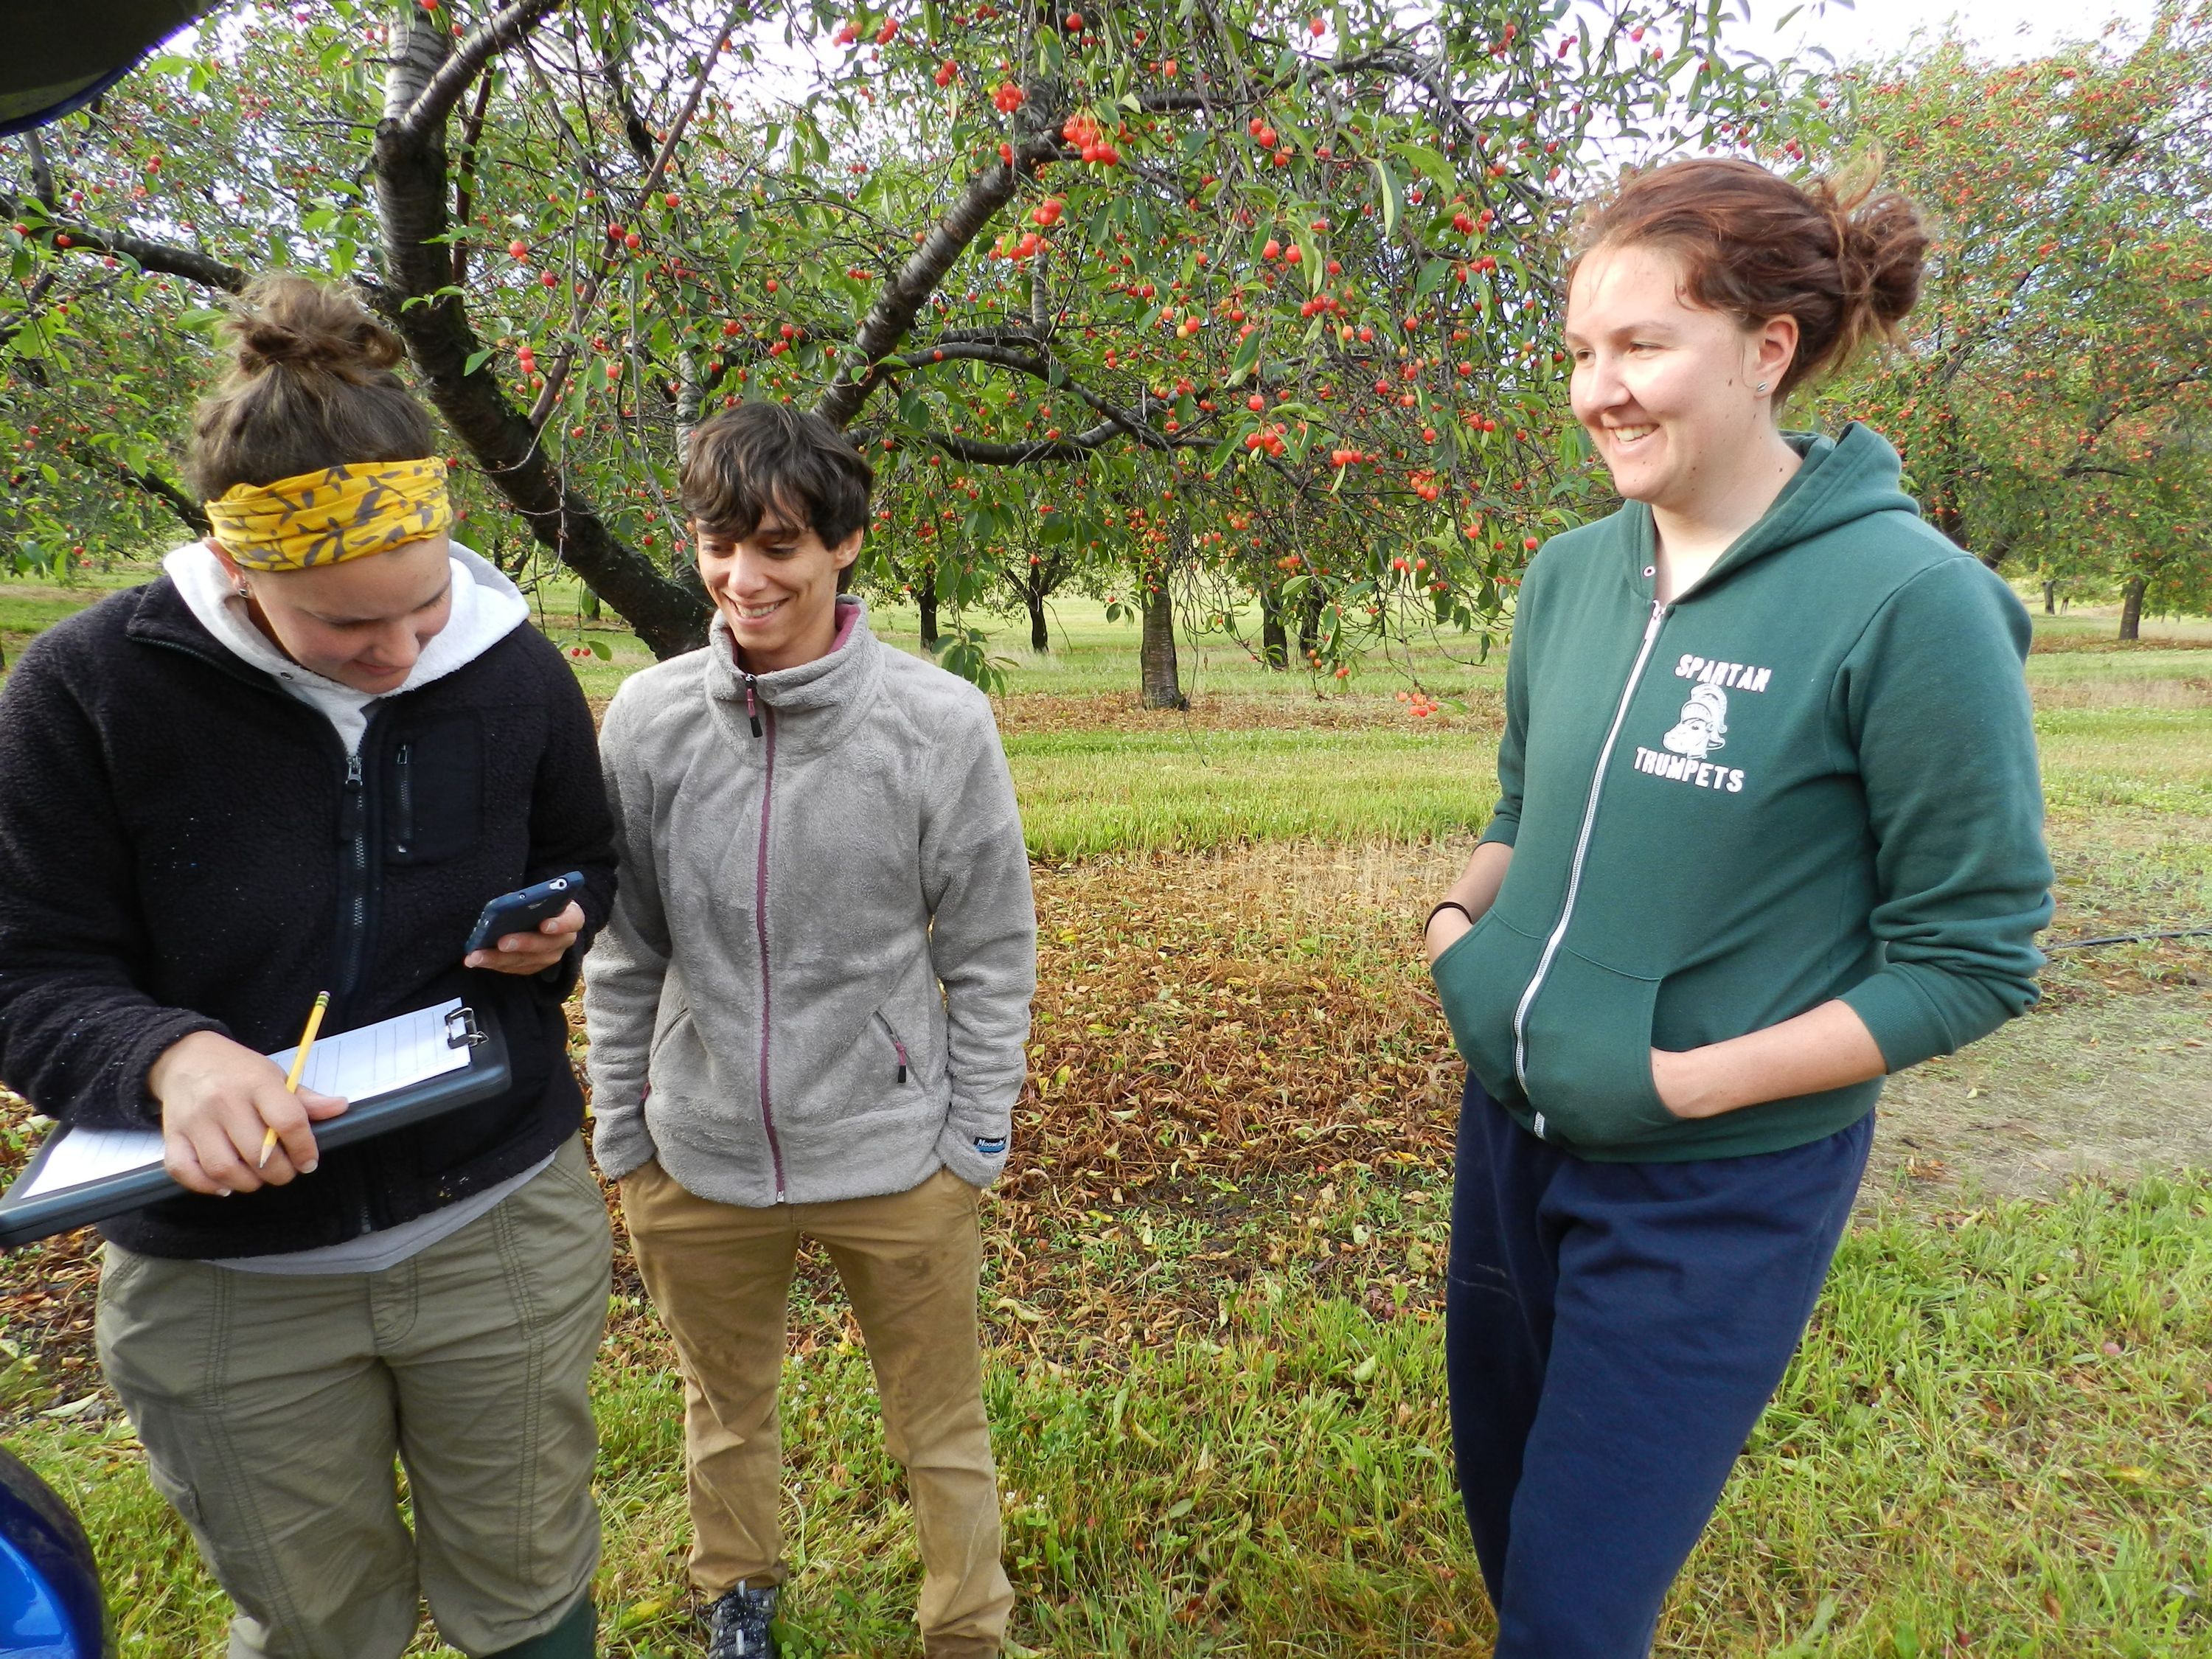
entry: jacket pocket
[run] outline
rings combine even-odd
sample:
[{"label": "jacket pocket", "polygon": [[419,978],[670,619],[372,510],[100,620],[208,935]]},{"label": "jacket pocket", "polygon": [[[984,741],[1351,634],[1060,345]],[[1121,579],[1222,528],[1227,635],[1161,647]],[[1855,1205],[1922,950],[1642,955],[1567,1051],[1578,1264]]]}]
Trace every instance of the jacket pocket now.
[{"label": "jacket pocket", "polygon": [[1508,1105],[1522,1098],[1513,1066],[1512,1013],[1541,953],[1541,942],[1518,931],[1503,920],[1493,907],[1432,963],[1431,974],[1457,1049],[1492,1098]]},{"label": "jacket pocket", "polygon": [[485,835],[485,746],[483,726],[472,712],[413,725],[398,735],[383,763],[384,839],[386,859],[398,865],[440,862],[475,849]]},{"label": "jacket pocket", "polygon": [[678,1035],[681,1029],[694,1023],[690,1005],[686,1002],[679,1005],[665,1026],[652,1037],[647,1054],[647,1073],[648,1079],[652,1078],[656,1066],[662,1059],[670,1043]]},{"label": "jacket pocket", "polygon": [[872,1017],[890,1051],[890,1060],[894,1068],[894,1083],[900,1087],[920,1081],[909,1049],[897,1030],[879,1009]]},{"label": "jacket pocket", "polygon": [[1524,1023],[1527,1097],[1543,1138],[1571,1146],[1601,1148],[1636,1141],[1677,1121],[1657,1097],[1650,1062],[1653,1016],[1661,979],[1626,974],[1565,949],[1557,953]]}]

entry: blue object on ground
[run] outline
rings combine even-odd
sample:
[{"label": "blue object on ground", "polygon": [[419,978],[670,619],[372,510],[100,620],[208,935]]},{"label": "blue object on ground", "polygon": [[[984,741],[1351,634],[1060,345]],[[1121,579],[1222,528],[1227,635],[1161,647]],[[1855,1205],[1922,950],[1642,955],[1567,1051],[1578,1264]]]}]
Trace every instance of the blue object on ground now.
[{"label": "blue object on ground", "polygon": [[72,1512],[58,1496],[21,1461],[0,1449],[0,1659],[105,1659],[112,1652],[98,1571],[88,1541]]}]

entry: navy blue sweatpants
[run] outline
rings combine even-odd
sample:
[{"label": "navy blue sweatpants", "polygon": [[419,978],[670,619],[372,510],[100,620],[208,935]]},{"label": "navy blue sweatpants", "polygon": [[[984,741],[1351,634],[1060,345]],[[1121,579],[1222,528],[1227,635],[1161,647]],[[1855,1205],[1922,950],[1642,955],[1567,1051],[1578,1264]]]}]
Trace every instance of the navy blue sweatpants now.
[{"label": "navy blue sweatpants", "polygon": [[1500,1630],[1495,1659],[1644,1659],[1666,1592],[1709,1519],[1732,1466],[1783,1374],[1809,1318],[1865,1167],[1874,1115],[1824,1139],[1781,1152],[1680,1163],[1586,1162],[1527,1133],[1471,1079],[1460,1121],[1447,1306],[1447,1355],[1453,1437],[1463,1502]]}]

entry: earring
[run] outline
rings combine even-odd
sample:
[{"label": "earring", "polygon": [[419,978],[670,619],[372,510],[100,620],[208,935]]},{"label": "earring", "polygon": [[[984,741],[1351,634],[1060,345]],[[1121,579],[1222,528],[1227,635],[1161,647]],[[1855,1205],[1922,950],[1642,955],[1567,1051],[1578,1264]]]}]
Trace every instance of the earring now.
[{"label": "earring", "polygon": [[1764,394],[1768,389],[1768,382],[1762,380],[1757,384],[1755,390],[1756,393]]},{"label": "earring", "polygon": [[241,580],[235,584],[234,591],[236,596],[241,599],[250,599],[251,593],[247,585]]}]

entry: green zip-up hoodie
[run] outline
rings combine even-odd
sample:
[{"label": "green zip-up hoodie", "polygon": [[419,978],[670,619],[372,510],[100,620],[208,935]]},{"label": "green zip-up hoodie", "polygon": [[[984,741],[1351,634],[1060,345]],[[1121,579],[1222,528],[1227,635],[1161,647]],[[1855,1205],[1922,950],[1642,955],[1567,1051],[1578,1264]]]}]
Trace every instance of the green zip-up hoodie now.
[{"label": "green zip-up hoodie", "polygon": [[1655,605],[1653,519],[1641,503],[1553,539],[1531,565],[1518,602],[1498,767],[1503,797],[1483,837],[1516,849],[1495,905],[1434,964],[1441,1000],[1460,1050],[1492,1096],[1538,1136],[1596,1161],[1673,1161],[1777,1151],[1830,1135],[1873,1108],[1879,1080],[1693,1121],[1676,1119],[1656,1097],[1648,1051],[1687,1049],[1761,1030],[1839,996],[1862,1017],[1892,1073],[1968,1043],[2033,1004],[2042,959],[2032,939],[2051,914],[2037,759],[2021,665],[2031,632],[2023,606],[1997,577],[1922,521],[1888,443],[1856,423],[1834,440],[1790,436],[1804,463],[1766,514],[1674,605]]}]

